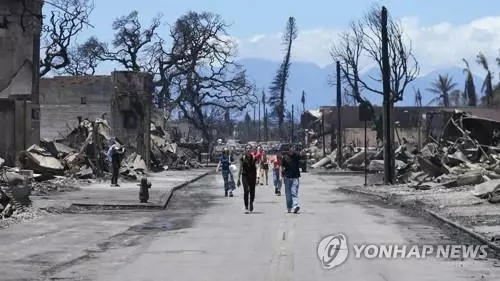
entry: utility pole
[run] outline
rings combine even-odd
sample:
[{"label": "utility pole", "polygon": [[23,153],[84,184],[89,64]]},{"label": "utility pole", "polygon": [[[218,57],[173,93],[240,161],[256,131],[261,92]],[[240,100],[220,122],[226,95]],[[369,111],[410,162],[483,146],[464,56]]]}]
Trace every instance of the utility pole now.
[{"label": "utility pole", "polygon": [[321,126],[322,130],[322,141],[323,153],[323,157],[326,157],[326,152],[325,135],[325,128],[324,119],[325,111],[324,109],[321,113],[322,117],[322,121]]},{"label": "utility pole", "polygon": [[268,115],[267,109],[265,109],[264,115],[265,113],[264,127],[265,133],[264,131],[265,135],[265,140],[266,142],[269,141],[269,137],[268,132],[269,128],[267,127],[269,126],[268,123],[269,116]]},{"label": "utility pole", "polygon": [[256,108],[254,104],[253,106],[253,131],[252,135],[253,133],[252,139],[255,140],[255,136],[254,133],[255,135],[256,123]]},{"label": "utility pole", "polygon": [[336,85],[337,95],[336,99],[337,107],[337,118],[338,122],[337,127],[337,159],[339,167],[340,167],[343,161],[342,160],[342,130],[341,109],[342,105],[341,86],[341,73],[340,75],[341,70],[340,61],[337,61],[336,64]]},{"label": "utility pole", "polygon": [[390,72],[388,34],[388,15],[386,7],[382,7],[381,15],[382,59],[382,68],[383,90],[384,95],[383,96],[383,119],[384,141],[384,184],[393,184],[394,180],[394,174],[392,162],[392,133],[393,125],[391,121],[392,98],[390,86]]},{"label": "utility pole", "polygon": [[260,100],[258,100],[258,142],[261,142],[261,109]]},{"label": "utility pole", "polygon": [[294,141],[294,106],[292,103],[291,122],[291,142],[293,145]]}]

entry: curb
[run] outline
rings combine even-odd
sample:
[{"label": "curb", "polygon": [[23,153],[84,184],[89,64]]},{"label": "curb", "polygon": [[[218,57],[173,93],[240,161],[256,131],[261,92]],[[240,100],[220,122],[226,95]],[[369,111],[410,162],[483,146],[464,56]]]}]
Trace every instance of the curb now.
[{"label": "curb", "polygon": [[[500,253],[500,245],[493,243],[486,237],[456,222],[452,221],[437,213],[427,208],[419,208],[424,212],[428,214],[439,221],[453,227],[458,230],[466,233],[476,239],[487,245],[497,253]],[[352,193],[356,193],[361,194],[367,196],[376,197],[381,199],[385,201],[389,201],[392,196],[389,194],[384,195],[366,191],[357,190],[346,187],[339,187],[338,189],[345,192]],[[419,199],[414,202],[419,204],[424,205]]]},{"label": "curb", "polygon": [[388,195],[379,194],[371,192],[359,190],[355,190],[347,187],[338,187],[339,190],[350,193],[356,193],[368,196],[375,197],[385,200],[389,200],[390,196]]},{"label": "curb", "polygon": [[167,208],[169,202],[173,196],[174,192],[186,186],[187,185],[192,183],[212,173],[212,171],[208,171],[192,179],[179,184],[173,187],[170,191],[166,200],[161,208],[163,210]]},{"label": "curb", "polygon": [[498,253],[500,253],[500,246],[496,244],[491,242],[484,236],[470,229],[450,220],[428,209],[423,209],[424,211],[440,221],[449,225],[456,228],[457,229],[467,233],[476,239],[486,244],[493,249]]},{"label": "curb", "polygon": [[[312,174],[324,176],[330,175],[333,176],[364,176],[364,172],[352,171],[335,171],[331,172],[325,171],[316,171],[312,170],[315,171],[310,173]],[[370,173],[367,174],[370,175]]]},{"label": "curb", "polygon": [[88,208],[88,209],[92,208],[94,209],[99,208],[109,210],[118,209],[135,210],[139,209],[148,210],[164,210],[169,202],[172,196],[174,191],[179,189],[204,177],[211,173],[211,171],[208,171],[190,180],[181,183],[175,186],[167,193],[160,196],[160,198],[168,197],[164,203],[154,204],[142,204],[144,205],[138,204],[100,204],[78,203],[73,203],[67,208],[72,208],[76,207],[81,208]]},{"label": "curb", "polygon": [[161,210],[162,206],[157,204],[151,205],[152,204],[147,205],[131,204],[92,204],[78,203],[74,203],[69,207],[90,208],[94,209],[96,208],[100,208],[108,210],[118,209],[125,210],[129,210],[143,209],[148,210],[146,209]]}]

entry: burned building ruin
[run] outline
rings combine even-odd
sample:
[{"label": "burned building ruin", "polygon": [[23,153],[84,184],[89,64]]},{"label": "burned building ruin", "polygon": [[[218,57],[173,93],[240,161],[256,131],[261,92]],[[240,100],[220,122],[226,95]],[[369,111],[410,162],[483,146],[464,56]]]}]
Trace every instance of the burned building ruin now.
[{"label": "burned building ruin", "polygon": [[4,159],[7,165],[13,165],[19,152],[38,142],[40,138],[38,84],[40,39],[41,25],[41,13],[42,1],[32,0],[23,1],[13,0],[5,0],[0,2],[0,66],[0,118],[2,122],[2,132],[0,136],[0,157]]},{"label": "burned building ruin", "polygon": [[115,137],[121,143],[125,145],[127,150],[136,152],[143,158],[145,162],[149,164],[151,114],[152,100],[152,78],[150,74],[125,71],[115,71],[109,76],[60,76],[40,79],[41,137],[51,139],[65,138],[79,123],[79,119],[94,120],[98,118],[106,120],[109,124],[111,129],[111,137]]}]

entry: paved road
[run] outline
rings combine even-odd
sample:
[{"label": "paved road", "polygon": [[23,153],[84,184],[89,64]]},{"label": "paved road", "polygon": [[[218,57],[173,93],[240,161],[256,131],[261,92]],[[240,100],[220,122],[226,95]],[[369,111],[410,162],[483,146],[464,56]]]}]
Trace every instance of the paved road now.
[{"label": "paved road", "polygon": [[345,177],[312,176],[305,174],[302,180],[301,193],[302,212],[296,215],[286,213],[283,197],[274,197],[271,187],[262,186],[258,187],[254,214],[244,214],[242,196],[238,191],[235,198],[223,198],[220,175],[210,176],[176,193],[168,210],[154,217],[150,222],[139,224],[101,244],[103,250],[90,252],[86,257],[46,270],[45,274],[46,280],[174,280],[178,281],[197,280],[370,280],[500,280],[500,268],[496,260],[446,260],[442,259],[404,260],[357,260],[350,256],[344,264],[332,270],[322,269],[315,250],[320,239],[328,234],[345,233],[350,241],[357,242],[390,243],[453,243],[456,238],[453,233],[439,228],[421,218],[404,215],[399,210],[382,206],[365,198],[341,193],[335,190],[335,186],[359,183],[360,179]]}]

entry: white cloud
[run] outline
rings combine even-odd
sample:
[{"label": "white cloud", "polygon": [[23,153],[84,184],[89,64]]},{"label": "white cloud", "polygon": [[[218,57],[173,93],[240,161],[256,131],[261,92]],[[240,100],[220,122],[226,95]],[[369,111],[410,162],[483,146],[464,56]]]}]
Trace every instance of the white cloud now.
[{"label": "white cloud", "polygon": [[[474,61],[479,51],[483,52],[490,60],[491,68],[496,69],[494,58],[498,55],[500,47],[500,17],[492,17],[480,18],[465,24],[457,25],[445,22],[430,26],[422,26],[417,18],[413,17],[400,18],[401,23],[407,36],[411,39],[415,54],[422,68],[423,73],[441,67],[457,66],[463,67],[462,58],[468,59],[475,72],[481,71]],[[319,28],[312,30],[301,30],[296,41],[292,55],[294,60],[314,62],[322,67],[332,63],[329,52],[332,45],[341,30],[324,28]],[[240,57],[255,57],[279,61],[282,57],[283,46],[281,42],[281,34],[264,35],[260,34],[249,38],[238,38],[239,51]]]}]

